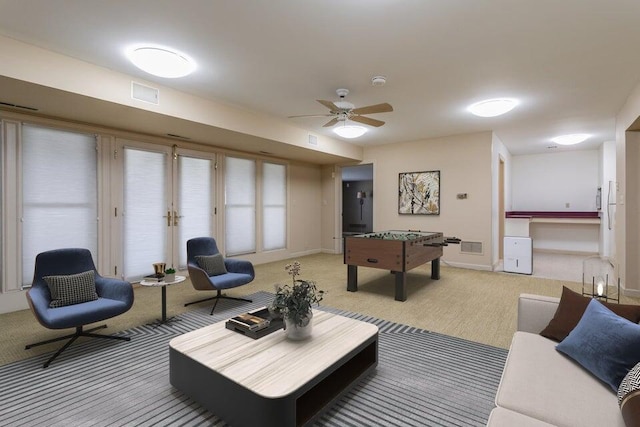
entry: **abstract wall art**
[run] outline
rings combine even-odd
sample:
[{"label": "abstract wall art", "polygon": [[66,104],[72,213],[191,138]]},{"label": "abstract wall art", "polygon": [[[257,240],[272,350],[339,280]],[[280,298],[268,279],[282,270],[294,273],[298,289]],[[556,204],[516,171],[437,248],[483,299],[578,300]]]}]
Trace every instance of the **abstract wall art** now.
[{"label": "abstract wall art", "polygon": [[399,173],[399,214],[424,215],[440,215],[440,204],[439,200],[440,192],[440,170],[436,171]]}]

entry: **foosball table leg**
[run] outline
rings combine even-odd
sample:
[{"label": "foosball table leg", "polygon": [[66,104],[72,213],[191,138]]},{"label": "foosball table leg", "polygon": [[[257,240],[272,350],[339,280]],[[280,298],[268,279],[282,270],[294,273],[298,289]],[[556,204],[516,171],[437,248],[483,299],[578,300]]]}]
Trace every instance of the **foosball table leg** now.
[{"label": "foosball table leg", "polygon": [[406,284],[406,273],[402,272],[395,272],[395,300],[400,301],[406,301],[407,297]]},{"label": "foosball table leg", "polygon": [[440,258],[436,258],[431,261],[431,278],[434,280],[439,280],[440,278]]},{"label": "foosball table leg", "polygon": [[347,274],[348,272],[347,285],[347,291],[353,292],[357,292],[358,288],[357,287],[357,266],[355,265],[347,265],[348,269]]}]

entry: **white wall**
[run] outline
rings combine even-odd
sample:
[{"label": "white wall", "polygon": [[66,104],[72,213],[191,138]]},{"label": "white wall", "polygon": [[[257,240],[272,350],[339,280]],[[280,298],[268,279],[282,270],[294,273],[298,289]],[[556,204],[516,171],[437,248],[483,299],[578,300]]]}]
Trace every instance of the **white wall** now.
[{"label": "white wall", "polygon": [[[588,150],[584,151],[570,151],[541,154],[516,156],[512,156],[512,211],[558,211],[563,212],[596,211],[596,199],[597,189],[601,185],[602,156],[600,150]],[[532,222],[529,226],[529,235],[533,238],[533,250],[552,251],[585,254],[596,254],[600,252],[601,243],[601,225],[593,224],[552,224]]]},{"label": "white wall", "polygon": [[[481,255],[460,253],[460,245],[450,245],[444,248],[443,260],[454,266],[492,270],[493,246],[492,213],[492,132],[482,132],[411,142],[390,144],[365,148],[364,158],[374,164],[374,230],[379,231],[391,229],[414,229],[443,232],[445,236],[455,236],[467,241],[483,242],[483,251]],[[441,183],[440,194],[440,215],[399,215],[398,210],[398,175],[402,172],[430,171],[440,170]],[[461,200],[456,198],[457,193],[467,193],[469,198]]]},{"label": "white wall", "polygon": [[512,156],[512,210],[517,211],[596,211],[596,192],[599,185],[598,173],[599,169],[599,157],[597,149],[586,151],[571,151],[546,154]]}]

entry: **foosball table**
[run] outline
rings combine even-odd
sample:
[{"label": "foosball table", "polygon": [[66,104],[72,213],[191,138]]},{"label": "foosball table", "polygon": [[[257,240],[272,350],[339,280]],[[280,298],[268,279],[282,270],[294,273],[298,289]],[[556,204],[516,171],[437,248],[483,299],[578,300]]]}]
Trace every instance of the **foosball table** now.
[{"label": "foosball table", "polygon": [[443,254],[443,247],[450,243],[458,243],[460,239],[452,238],[445,238],[441,232],[404,231],[392,230],[344,237],[344,263],[348,265],[347,290],[353,292],[357,292],[357,272],[358,266],[369,267],[388,270],[395,274],[395,300],[404,302],[407,298],[406,283],[406,272],[431,261],[431,278],[437,281],[440,277],[440,258]]}]

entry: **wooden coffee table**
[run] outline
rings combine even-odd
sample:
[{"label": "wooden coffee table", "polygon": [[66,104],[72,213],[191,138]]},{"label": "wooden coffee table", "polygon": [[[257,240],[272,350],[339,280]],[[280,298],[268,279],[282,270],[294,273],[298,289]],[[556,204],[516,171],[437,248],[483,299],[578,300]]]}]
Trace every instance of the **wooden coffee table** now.
[{"label": "wooden coffee table", "polygon": [[318,416],[356,383],[375,369],[378,359],[378,328],[372,324],[325,312],[314,310],[312,337],[303,341],[287,340],[282,329],[256,340],[226,329],[223,321],[174,338],[170,342],[170,383],[234,427],[251,426],[299,426],[312,423]]}]

